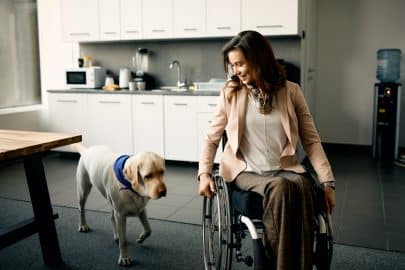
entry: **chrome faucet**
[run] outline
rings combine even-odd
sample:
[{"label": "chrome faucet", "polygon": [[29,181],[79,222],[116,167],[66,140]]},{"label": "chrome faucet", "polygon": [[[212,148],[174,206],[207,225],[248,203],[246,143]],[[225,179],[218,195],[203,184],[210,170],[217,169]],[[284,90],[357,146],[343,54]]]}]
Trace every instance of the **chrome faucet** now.
[{"label": "chrome faucet", "polygon": [[169,66],[170,69],[173,69],[176,64],[178,71],[177,87],[180,88],[185,88],[186,84],[184,80],[182,83],[181,78],[181,68],[180,64],[178,60],[174,60]]}]

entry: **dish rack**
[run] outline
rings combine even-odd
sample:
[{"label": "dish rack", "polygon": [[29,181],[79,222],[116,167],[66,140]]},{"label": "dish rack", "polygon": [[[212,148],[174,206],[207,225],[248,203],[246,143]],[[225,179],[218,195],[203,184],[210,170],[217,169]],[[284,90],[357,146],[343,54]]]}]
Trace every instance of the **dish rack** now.
[{"label": "dish rack", "polygon": [[224,86],[226,81],[225,79],[211,79],[207,82],[194,82],[195,90],[198,91],[215,91],[219,92]]}]

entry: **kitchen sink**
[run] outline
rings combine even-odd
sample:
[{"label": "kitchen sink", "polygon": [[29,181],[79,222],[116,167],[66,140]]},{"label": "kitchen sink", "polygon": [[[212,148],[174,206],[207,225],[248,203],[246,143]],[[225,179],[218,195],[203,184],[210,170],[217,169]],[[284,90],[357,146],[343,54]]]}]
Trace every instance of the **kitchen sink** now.
[{"label": "kitchen sink", "polygon": [[185,92],[189,90],[186,88],[179,88],[176,86],[162,86],[161,85],[160,90],[166,91],[177,92]]}]

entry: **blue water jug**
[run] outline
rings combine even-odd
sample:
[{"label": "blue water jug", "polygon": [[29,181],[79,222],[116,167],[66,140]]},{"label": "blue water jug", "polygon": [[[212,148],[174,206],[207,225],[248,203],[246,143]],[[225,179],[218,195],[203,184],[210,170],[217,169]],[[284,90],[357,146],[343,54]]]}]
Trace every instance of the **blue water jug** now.
[{"label": "blue water jug", "polygon": [[387,82],[395,83],[399,79],[400,75],[400,71],[401,49],[379,49],[377,52],[377,69],[376,76],[378,80],[383,83],[389,83]]}]

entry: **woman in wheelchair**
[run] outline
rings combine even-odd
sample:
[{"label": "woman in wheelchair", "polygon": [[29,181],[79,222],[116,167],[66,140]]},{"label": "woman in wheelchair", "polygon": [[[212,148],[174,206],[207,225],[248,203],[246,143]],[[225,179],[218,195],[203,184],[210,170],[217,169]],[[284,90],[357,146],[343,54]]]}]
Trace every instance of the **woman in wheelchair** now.
[{"label": "woman in wheelchair", "polygon": [[[274,269],[312,269],[314,234],[312,228],[315,207],[325,208],[330,214],[335,206],[334,177],[304,97],[298,85],[287,80],[284,68],[277,62],[270,44],[262,35],[254,31],[243,31],[227,43],[222,50],[224,69],[231,79],[225,85],[220,94],[220,98],[215,115],[204,142],[199,164],[198,178],[199,182],[199,194],[209,198],[213,197],[217,191],[212,176],[213,166],[216,150],[225,131],[228,138],[220,163],[219,174],[228,183],[232,182],[239,189],[259,193],[263,198],[263,242],[267,256]],[[296,149],[299,139],[324,191],[324,200],[319,202],[313,198],[313,187],[304,168],[298,161],[296,155]]]}]

